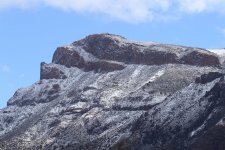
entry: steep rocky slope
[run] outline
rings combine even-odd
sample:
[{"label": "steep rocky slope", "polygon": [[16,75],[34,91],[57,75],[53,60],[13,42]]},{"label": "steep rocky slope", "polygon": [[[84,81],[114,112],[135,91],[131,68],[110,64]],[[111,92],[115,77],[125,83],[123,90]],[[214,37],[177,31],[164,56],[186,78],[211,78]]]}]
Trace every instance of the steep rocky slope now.
[{"label": "steep rocky slope", "polygon": [[216,54],[203,49],[172,45],[168,45],[150,42],[149,43],[130,41],[120,36],[107,34],[99,34],[86,37],[69,45],[57,48],[51,64],[41,63],[40,81],[27,88],[19,89],[8,102],[8,106],[0,111],[0,149],[44,149],[91,150],[96,149],[103,150],[107,149],[118,150],[146,150],[151,149],[155,150],[212,149],[224,149],[225,143],[224,133],[225,129],[224,117],[225,113],[225,87],[224,74],[219,59]]}]

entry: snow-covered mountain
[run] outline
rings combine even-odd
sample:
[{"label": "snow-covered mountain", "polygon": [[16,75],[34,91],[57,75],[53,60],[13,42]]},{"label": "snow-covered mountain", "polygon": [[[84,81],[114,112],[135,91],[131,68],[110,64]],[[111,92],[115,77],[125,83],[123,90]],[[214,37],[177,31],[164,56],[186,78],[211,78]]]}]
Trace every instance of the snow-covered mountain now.
[{"label": "snow-covered mountain", "polygon": [[225,53],[225,48],[220,48],[222,49],[206,49],[208,50],[215,53],[219,55],[224,55]]},{"label": "snow-covered mountain", "polygon": [[223,48],[219,49],[206,49],[217,54],[220,60],[221,64],[223,64],[224,67],[225,63],[225,48],[221,49]]},{"label": "snow-covered mountain", "polygon": [[148,42],[142,42],[130,41],[118,35],[104,34],[94,34],[68,45],[57,48],[51,64],[41,63],[40,80],[29,87],[18,90],[8,102],[8,106],[0,111],[0,149],[42,149],[91,150],[95,149],[102,150],[108,149],[117,150],[158,150],[209,149],[222,149],[225,145],[224,131],[225,103],[225,92],[224,71],[218,55],[205,49]]}]

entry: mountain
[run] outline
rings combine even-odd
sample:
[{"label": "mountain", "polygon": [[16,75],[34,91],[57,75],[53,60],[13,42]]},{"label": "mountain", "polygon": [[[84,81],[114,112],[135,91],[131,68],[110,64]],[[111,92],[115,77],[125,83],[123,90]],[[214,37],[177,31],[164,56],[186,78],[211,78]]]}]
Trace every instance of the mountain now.
[{"label": "mountain", "polygon": [[131,41],[121,36],[108,34],[94,34],[68,45],[56,48],[51,64],[41,63],[40,80],[29,87],[17,90],[4,109],[0,110],[0,149],[7,150],[17,149],[72,150],[91,150],[95,149],[102,150],[185,150],[223,150],[225,146],[225,86],[223,66],[218,55],[205,49],[148,42]]},{"label": "mountain", "polygon": [[221,49],[223,48],[219,49],[206,49],[217,54],[219,58],[220,62],[224,68],[225,64],[225,48]]}]

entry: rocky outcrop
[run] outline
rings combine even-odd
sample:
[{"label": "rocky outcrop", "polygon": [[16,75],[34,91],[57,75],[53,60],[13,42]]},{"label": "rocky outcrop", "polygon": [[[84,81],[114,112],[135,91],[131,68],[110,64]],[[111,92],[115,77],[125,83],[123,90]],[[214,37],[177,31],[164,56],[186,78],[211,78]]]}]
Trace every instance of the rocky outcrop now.
[{"label": "rocky outcrop", "polygon": [[[92,56],[89,56],[87,55],[92,55],[87,53],[82,50],[76,51],[76,47],[75,49],[67,46],[68,47],[59,47],[54,54],[52,62],[57,64],[61,64],[66,66],[67,67],[77,67],[86,71],[93,71],[108,72],[117,70],[121,70],[125,68],[125,67],[123,64],[116,62],[101,60],[99,60],[95,58]],[[93,57],[93,58],[92,59],[86,58],[85,60],[85,57]],[[82,58],[82,52],[84,56]],[[86,54],[87,56],[85,56]]]},{"label": "rocky outcrop", "polygon": [[208,74],[204,74],[200,77],[196,78],[195,82],[198,83],[205,84],[214,80],[217,78],[219,78],[225,75],[223,73],[215,72],[209,72]]},{"label": "rocky outcrop", "polygon": [[185,64],[195,65],[204,66],[216,66],[218,67],[220,63],[218,57],[217,57],[214,55],[207,53],[203,51],[191,51],[184,55],[181,59]]},{"label": "rocky outcrop", "polygon": [[84,58],[79,55],[79,53],[68,48],[71,48],[69,47],[58,47],[53,56],[53,60],[52,61],[53,63],[65,65],[67,67],[74,67],[83,68],[85,64],[85,62]]},{"label": "rocky outcrop", "polygon": [[57,48],[51,64],[41,63],[41,80],[29,87],[18,90],[8,102],[8,106],[0,111],[0,149],[6,150],[17,149],[43,149],[90,150],[97,149],[102,150],[109,149],[116,150],[120,149],[139,150],[151,149],[155,150],[216,149],[223,149],[225,140],[223,135],[224,129],[225,105],[224,100],[225,90],[224,72],[221,68],[216,55],[203,49],[153,43],[147,43],[130,41],[120,36],[104,34],[89,36],[70,45]]},{"label": "rocky outcrop", "polygon": [[[101,60],[115,61],[128,64],[158,65],[167,64],[184,64],[200,66],[210,66],[219,67],[220,63],[218,57],[214,53],[198,48],[194,48],[186,47],[171,45],[166,45],[155,43],[149,43],[133,42],[126,39],[120,36],[113,35],[107,34],[100,34],[96,35],[91,35],[81,40],[75,42],[71,45],[57,48],[57,49],[53,57],[53,63],[61,64],[69,67],[73,66],[81,68],[93,68],[87,64],[90,60],[92,64],[100,59]],[[124,68],[121,64],[118,68]],[[119,65],[117,64],[111,64],[114,65]]]},{"label": "rocky outcrop", "polygon": [[43,79],[66,79],[67,77],[63,71],[56,67],[48,65],[47,64],[43,62],[42,64],[41,62],[41,68],[40,77],[41,81]]},{"label": "rocky outcrop", "polygon": [[89,53],[100,59],[113,60],[123,62],[130,64],[158,65],[172,63],[179,63],[192,65],[203,66],[220,66],[219,60],[217,56],[211,52],[198,48],[183,47],[181,46],[167,45],[155,43],[149,43],[133,42],[126,39],[120,36],[113,35],[107,34],[101,34],[97,35],[91,35],[79,41],[74,42],[72,46],[80,47]]}]

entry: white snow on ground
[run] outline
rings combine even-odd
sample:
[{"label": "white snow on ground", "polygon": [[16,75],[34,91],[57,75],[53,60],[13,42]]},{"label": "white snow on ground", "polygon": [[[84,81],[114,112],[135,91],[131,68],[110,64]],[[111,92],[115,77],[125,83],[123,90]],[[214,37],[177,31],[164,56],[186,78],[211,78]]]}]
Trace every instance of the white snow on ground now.
[{"label": "white snow on ground", "polygon": [[204,128],[204,126],[200,126],[200,127],[190,133],[190,137],[193,137],[195,135]]},{"label": "white snow on ground", "polygon": [[225,49],[206,49],[212,52],[217,54],[219,57],[221,63],[224,63],[225,59]]},{"label": "white snow on ground", "polygon": [[137,41],[127,40],[127,39],[120,36],[114,35],[104,35],[119,42],[118,45],[121,45],[119,46],[129,44],[133,44],[133,43],[142,46],[140,45],[144,46],[148,46],[157,44],[159,43],[153,42],[149,42]]},{"label": "white snow on ground", "polygon": [[[142,66],[135,66],[135,70],[133,72],[130,76],[129,80],[127,81],[127,85],[131,86],[135,86],[136,87],[133,89],[138,89],[146,84],[146,83],[151,82],[152,82],[164,74],[165,70],[164,72],[164,69],[158,71],[151,76],[152,75],[148,74],[150,75],[146,74],[146,69],[148,69],[148,67],[144,65]],[[147,81],[145,82],[140,82],[140,79],[145,76],[147,77],[142,81]]]},{"label": "white snow on ground", "polygon": [[98,61],[98,59],[90,53],[87,52],[83,49],[77,46],[75,48],[72,44],[70,45],[65,45],[64,47],[72,51],[74,51],[78,52],[80,56],[84,58],[85,61]]},{"label": "white snow on ground", "polygon": [[119,97],[117,98],[125,96],[124,91],[119,89],[109,89],[105,91],[104,90],[102,97],[100,98],[101,102],[102,103],[107,106],[109,106],[107,107],[111,106],[112,102],[113,99],[117,97]]},{"label": "white snow on ground", "polygon": [[[135,91],[144,86],[146,83],[155,81],[157,79],[162,76],[165,72],[165,69],[161,69],[155,72],[154,74],[150,75],[146,75],[145,72],[146,69],[145,66],[136,66],[131,73],[129,79],[127,80],[123,80],[121,84],[116,87],[110,88],[102,92],[101,101],[105,106],[110,106],[115,98],[119,97],[121,98],[126,96],[130,93]],[[157,103],[162,101],[166,98],[164,96],[160,97],[161,96],[157,96],[157,98],[154,98],[152,102]],[[147,79],[146,82],[140,82],[140,80],[144,77],[142,76],[146,76]]]},{"label": "white snow on ground", "polygon": [[217,54],[218,55],[225,55],[225,49],[206,49]]},{"label": "white snow on ground", "polygon": [[151,104],[154,104],[152,105],[157,104],[161,102],[164,101],[167,96],[168,95],[158,95],[152,98],[154,99],[151,100]]},{"label": "white snow on ground", "polygon": [[87,119],[91,119],[96,117],[98,113],[102,111],[102,108],[96,107],[97,108],[93,108],[88,112],[86,113],[81,116],[81,120],[83,118]]},{"label": "white snow on ground", "polygon": [[70,106],[70,107],[74,108],[81,109],[86,106],[87,103],[85,102],[79,102],[75,104]]},{"label": "white snow on ground", "polygon": [[140,75],[141,71],[144,67],[145,66],[137,66],[137,67],[132,74],[131,77],[132,78],[138,77]]},{"label": "white snow on ground", "polygon": [[159,71],[149,79],[149,82],[153,82],[154,81],[165,73],[165,70],[161,70]]}]

